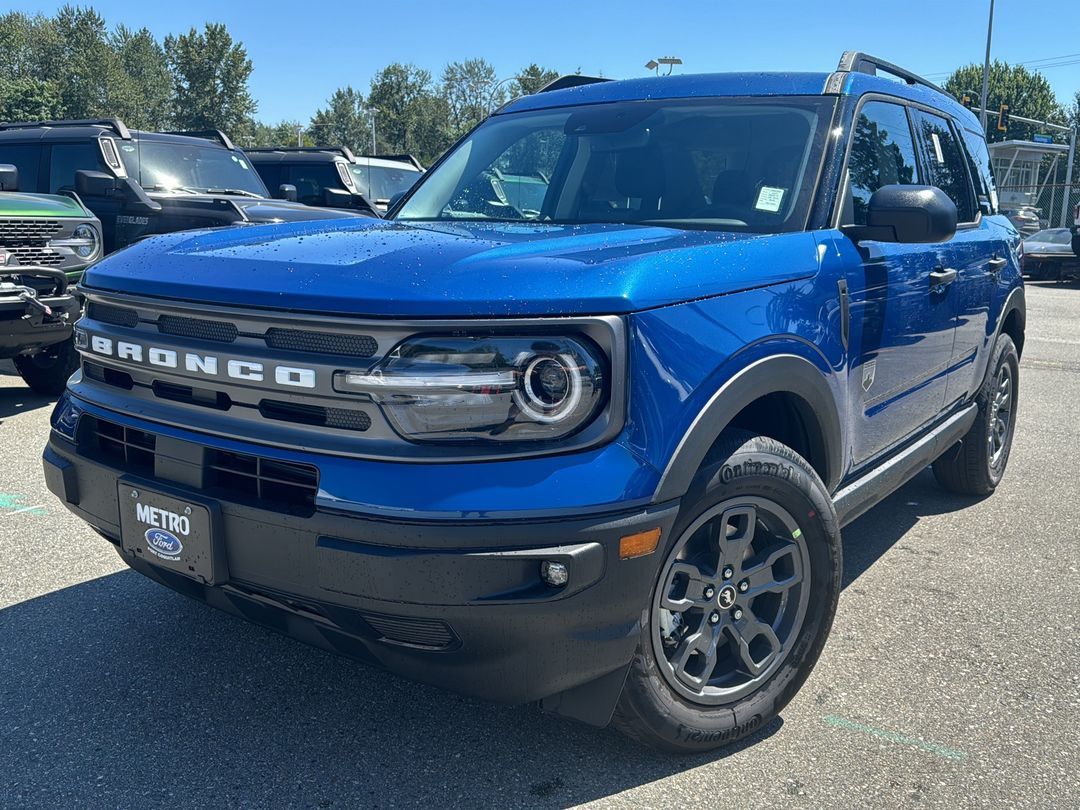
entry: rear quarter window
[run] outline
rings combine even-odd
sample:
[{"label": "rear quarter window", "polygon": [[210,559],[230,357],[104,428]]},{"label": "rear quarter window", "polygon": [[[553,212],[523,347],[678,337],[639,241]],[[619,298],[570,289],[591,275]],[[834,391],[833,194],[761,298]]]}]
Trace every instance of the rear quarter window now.
[{"label": "rear quarter window", "polygon": [[965,129],[961,129],[962,138],[971,163],[972,176],[979,200],[979,207],[985,215],[998,214],[998,199],[996,181],[993,172],[991,159],[986,142],[983,136],[978,133]]},{"label": "rear quarter window", "polygon": [[913,110],[913,120],[923,155],[929,182],[944,191],[956,205],[959,223],[973,222],[977,217],[974,193],[968,173],[968,159],[947,119],[921,110]]}]

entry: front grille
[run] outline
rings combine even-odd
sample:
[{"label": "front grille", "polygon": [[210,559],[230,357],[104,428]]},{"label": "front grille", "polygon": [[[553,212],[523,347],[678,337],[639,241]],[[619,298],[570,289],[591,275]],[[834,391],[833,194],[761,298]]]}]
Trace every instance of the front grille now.
[{"label": "front grille", "polygon": [[168,315],[161,315],[157,323],[159,332],[171,335],[225,343],[231,343],[235,341],[239,333],[236,325],[229,322],[198,319]]},{"label": "front grille", "polygon": [[156,449],[156,435],[147,432],[88,416],[80,420],[80,449],[96,455],[102,460],[120,467],[126,471],[147,475],[153,475]]},{"label": "front grille", "polygon": [[88,315],[91,319],[114,325],[130,328],[137,326],[139,318],[136,310],[102,303],[95,301],[91,301],[88,306]]},{"label": "front grille", "polygon": [[323,354],[333,354],[360,357],[371,357],[376,353],[378,346],[377,341],[369,335],[358,335],[331,333],[304,330],[277,328],[269,328],[265,335],[265,341],[268,347],[276,349]]},{"label": "front grille", "polygon": [[371,418],[365,411],[263,399],[259,405],[259,411],[264,418],[290,422],[362,432],[371,428]]},{"label": "front grille", "polygon": [[208,455],[209,487],[260,501],[280,502],[313,508],[318,489],[318,471],[313,465],[279,461],[251,455],[220,450],[211,450]]},{"label": "front grille", "polygon": [[21,219],[13,218],[2,218],[0,222],[0,244],[7,246],[46,242],[60,231],[62,227],[60,221],[34,218]]},{"label": "front grille", "polygon": [[441,649],[451,646],[456,640],[450,626],[439,620],[363,613],[363,619],[367,623],[386,640],[435,649]]},{"label": "front grille", "polygon": [[20,245],[18,246],[6,246],[6,250],[15,255],[21,265],[31,266],[35,265],[42,266],[57,266],[65,262],[62,254],[48,247],[38,246]]},{"label": "front grille", "polygon": [[[275,460],[253,455],[207,448],[204,465],[207,492],[225,499],[254,502],[262,509],[312,514],[318,490],[318,470],[313,465]],[[157,438],[155,434],[118,424],[85,414],[80,421],[78,444],[81,453],[127,472],[153,478],[155,474]]]}]

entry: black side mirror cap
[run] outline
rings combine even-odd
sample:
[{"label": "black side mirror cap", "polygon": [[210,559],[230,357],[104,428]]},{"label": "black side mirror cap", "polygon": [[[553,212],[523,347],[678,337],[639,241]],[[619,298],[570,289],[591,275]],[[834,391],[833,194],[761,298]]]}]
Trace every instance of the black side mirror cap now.
[{"label": "black side mirror cap", "polygon": [[867,224],[844,226],[841,231],[856,242],[866,240],[912,244],[929,244],[946,242],[954,236],[958,225],[958,215],[955,203],[940,189],[933,186],[909,185],[886,185],[873,192],[867,207]]},{"label": "black side mirror cap", "polygon": [[75,175],[75,191],[81,197],[106,197],[118,191],[119,183],[116,177],[103,172],[88,170],[76,170]]},{"label": "black side mirror cap", "polygon": [[277,198],[285,201],[296,202],[298,199],[298,192],[296,186],[292,184],[284,183],[279,185],[278,189]]},{"label": "black side mirror cap", "polygon": [[18,168],[12,164],[0,164],[0,191],[9,191],[11,192],[18,191]]},{"label": "black side mirror cap", "polygon": [[329,187],[323,188],[323,197],[324,205],[328,207],[343,208],[351,208],[353,204],[351,192],[340,189]]}]

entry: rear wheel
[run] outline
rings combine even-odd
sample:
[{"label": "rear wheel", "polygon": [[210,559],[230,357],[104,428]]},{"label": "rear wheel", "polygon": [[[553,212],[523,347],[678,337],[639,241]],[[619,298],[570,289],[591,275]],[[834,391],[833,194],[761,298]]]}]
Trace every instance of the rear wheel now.
[{"label": "rear wheel", "polygon": [[687,494],[642,627],[639,646],[613,721],[616,728],[651,746],[673,752],[704,751],[738,740],[771,721],[802,686],[819,656],[834,615],[841,575],[840,535],[832,503],[823,484],[808,463],[790,449],[769,438],[734,431],[721,437],[719,461],[701,470]]},{"label": "rear wheel", "polygon": [[1019,377],[1019,360],[1015,345],[1009,335],[1003,333],[998,336],[984,382],[976,398],[978,414],[974,423],[962,440],[934,462],[933,471],[939,483],[949,490],[960,494],[981,496],[992,493],[1002,478],[1009,458],[1015,427]]},{"label": "rear wheel", "polygon": [[31,355],[24,355],[14,358],[14,363],[21,377],[34,392],[49,396],[56,396],[63,392],[68,379],[78,366],[79,356],[72,339],[47,347]]}]

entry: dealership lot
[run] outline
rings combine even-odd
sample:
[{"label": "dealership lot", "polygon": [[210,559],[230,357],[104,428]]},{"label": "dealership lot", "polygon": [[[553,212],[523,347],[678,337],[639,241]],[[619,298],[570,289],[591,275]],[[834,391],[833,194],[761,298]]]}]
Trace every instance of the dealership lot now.
[{"label": "dealership lot", "polygon": [[609,806],[868,806],[1080,805],[1077,728],[1080,723],[1080,486],[1075,471],[1080,442],[1080,286],[1029,285],[1027,341],[1022,363],[1019,427],[1007,477],[994,497],[980,501],[947,495],[924,473],[844,532],[845,574],[838,618],[821,663],[782,718],[734,750],[685,759],[659,756],[615,735],[541,715],[534,707],[500,708],[413,684],[313,649],[196,604],[126,571],[109,545],[56,503],[44,487],[39,460],[51,403],[28,392],[5,362],[0,382],[0,806],[249,806],[562,806],[594,802]]}]

